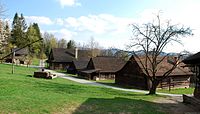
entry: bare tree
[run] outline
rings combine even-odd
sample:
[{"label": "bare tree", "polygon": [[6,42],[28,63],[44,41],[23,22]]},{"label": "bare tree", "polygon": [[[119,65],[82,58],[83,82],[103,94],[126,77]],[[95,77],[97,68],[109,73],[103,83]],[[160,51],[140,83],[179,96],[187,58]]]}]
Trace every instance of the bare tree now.
[{"label": "bare tree", "polygon": [[113,51],[114,47],[108,47],[110,48],[101,50],[101,54],[99,55],[104,56],[113,56],[114,58],[115,52]]},{"label": "bare tree", "polygon": [[116,57],[121,58],[127,61],[129,57],[129,55],[127,51],[122,50],[118,50],[114,55]]},{"label": "bare tree", "polygon": [[87,46],[91,51],[92,57],[94,57],[100,54],[100,48],[102,47],[100,47],[98,42],[96,41],[95,40],[93,37],[91,37],[87,45]]},{"label": "bare tree", "polygon": [[133,51],[134,56],[138,59],[138,61],[141,65],[142,68],[146,75],[146,76],[150,81],[151,82],[149,90],[149,94],[156,94],[156,89],[160,81],[170,75],[170,74],[177,66],[180,63],[179,60],[181,56],[180,53],[177,57],[173,62],[170,69],[163,73],[162,78],[157,79],[156,73],[160,71],[158,67],[160,63],[161,65],[167,57],[169,55],[165,55],[160,58],[160,54],[162,53],[164,48],[169,44],[174,42],[182,44],[181,43],[181,38],[190,35],[192,35],[192,31],[190,28],[186,28],[182,26],[176,25],[172,25],[169,21],[162,23],[159,15],[158,13],[156,20],[155,19],[152,23],[142,24],[144,25],[131,24],[132,28],[133,36],[134,37],[130,40],[133,41],[130,45],[130,49],[134,47],[138,49],[142,49],[144,52],[144,57],[142,57],[142,58]]},{"label": "bare tree", "polygon": [[0,18],[1,18],[6,15],[5,14],[6,11],[4,6],[1,2],[0,0]]},{"label": "bare tree", "polygon": [[49,56],[50,52],[52,48],[57,48],[58,44],[57,46],[57,40],[53,34],[46,32],[44,32],[42,36],[43,38],[43,43],[44,53],[47,55],[45,56]]},{"label": "bare tree", "polygon": [[67,46],[67,41],[63,38],[59,40],[58,41],[58,48],[66,48]]}]

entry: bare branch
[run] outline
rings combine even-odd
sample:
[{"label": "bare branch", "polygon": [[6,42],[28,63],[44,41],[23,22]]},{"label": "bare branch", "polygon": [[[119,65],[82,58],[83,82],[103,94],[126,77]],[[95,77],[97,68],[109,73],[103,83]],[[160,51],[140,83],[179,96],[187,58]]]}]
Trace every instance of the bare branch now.
[{"label": "bare branch", "polygon": [[133,51],[134,58],[135,56],[138,60],[138,61],[142,66],[142,67],[145,71],[145,73],[148,74],[146,75],[150,77],[149,70],[148,72],[148,67],[144,67],[147,65],[144,65],[140,57]]},{"label": "bare branch", "polygon": [[133,30],[133,34],[135,30],[137,32],[139,32],[137,33],[143,36],[143,37],[149,40],[153,43],[156,44],[156,42],[149,37],[144,34],[140,29],[139,27],[133,24],[132,23]]},{"label": "bare branch", "polygon": [[181,63],[180,60],[181,55],[178,56],[176,61],[174,61],[174,63],[171,68],[172,69],[170,69],[164,73],[161,79],[159,80],[161,80],[167,77],[172,73],[174,69],[176,69],[179,64]]},{"label": "bare branch", "polygon": [[5,17],[5,13],[6,11],[4,5],[0,2],[0,17],[1,19],[4,15]]},{"label": "bare branch", "polygon": [[[136,47],[142,49],[144,52],[144,61],[133,51],[134,56],[139,60],[137,61],[141,64],[140,67],[141,67],[152,82],[153,84],[153,81],[160,81],[156,76],[157,72],[161,69],[159,69],[160,64],[162,64],[164,60],[165,61],[168,56],[169,55],[166,55],[162,57],[160,57],[161,52],[163,52],[164,48],[169,44],[173,42],[174,42],[178,43],[182,45],[181,38],[187,36],[192,35],[192,30],[189,28],[181,27],[178,25],[171,25],[169,21],[165,22],[167,23],[162,23],[161,19],[159,15],[157,15],[156,24],[154,21],[151,23],[144,24],[141,26],[140,26],[136,24],[132,24],[132,32],[134,37],[131,39],[134,41],[132,45],[129,46],[132,47]],[[172,67],[165,72],[162,77],[164,78],[170,75],[171,71],[172,73],[174,69],[177,68],[178,62],[176,62],[176,63],[172,65]]]}]

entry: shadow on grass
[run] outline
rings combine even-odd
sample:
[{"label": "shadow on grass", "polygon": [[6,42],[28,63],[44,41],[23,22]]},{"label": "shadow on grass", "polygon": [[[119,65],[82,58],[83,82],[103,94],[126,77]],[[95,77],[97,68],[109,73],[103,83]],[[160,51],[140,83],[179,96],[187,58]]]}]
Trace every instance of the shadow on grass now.
[{"label": "shadow on grass", "polygon": [[25,75],[28,77],[33,77],[33,75]]},{"label": "shadow on grass", "polygon": [[135,99],[131,99],[119,97],[114,97],[116,98],[89,98],[76,109],[73,114],[114,114],[166,114],[167,113],[178,114],[176,113],[180,114],[188,112],[194,112],[196,111],[192,109],[180,102],[176,103],[159,103],[142,100]]},{"label": "shadow on grass", "polygon": [[108,114],[116,114],[114,113],[121,114],[130,114],[134,113],[138,114],[142,113],[151,114],[157,113],[155,114],[162,113],[160,114],[164,113],[157,107],[159,106],[158,104],[147,101],[141,100],[132,99],[117,97],[108,99],[102,98],[90,98],[88,99],[83,103],[75,110],[73,114]]},{"label": "shadow on grass", "polygon": [[64,83],[57,83],[51,80],[37,78],[35,79],[44,80],[46,81],[39,81],[35,82],[35,85],[33,86],[37,86],[39,87],[43,90],[46,91],[50,91],[48,90],[55,92],[55,93],[70,94],[85,94],[86,96],[89,95],[87,96],[101,95],[102,93],[110,96],[126,96],[130,97],[137,96],[144,97],[148,95],[146,95],[141,93],[141,94],[136,93],[132,93],[123,91],[119,91],[108,88],[92,86],[87,85],[83,84]]}]

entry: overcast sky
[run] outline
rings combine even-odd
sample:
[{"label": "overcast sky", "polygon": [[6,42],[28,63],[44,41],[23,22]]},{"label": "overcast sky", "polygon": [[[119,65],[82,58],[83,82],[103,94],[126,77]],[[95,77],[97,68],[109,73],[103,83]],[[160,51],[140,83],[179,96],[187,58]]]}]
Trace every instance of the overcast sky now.
[{"label": "overcast sky", "polygon": [[189,27],[193,30],[194,35],[190,37],[183,38],[182,43],[183,41],[184,46],[177,44],[170,44],[164,51],[171,52],[179,52],[185,50],[192,52],[196,52],[200,51],[200,13],[199,15],[200,7],[200,0],[0,0],[5,6],[7,10],[6,13],[6,18],[12,20],[16,12],[23,13],[25,17],[28,24],[33,22],[37,22],[42,32],[46,31],[51,33],[55,35],[58,39],[64,38],[67,40],[73,39],[77,42],[84,43],[88,42],[92,36],[102,46],[106,48],[113,47],[125,49],[126,45],[130,43],[131,35],[131,30],[129,24],[133,23],[137,23],[141,24],[152,20],[159,11],[161,11],[161,18],[164,20],[171,20],[171,22]]}]

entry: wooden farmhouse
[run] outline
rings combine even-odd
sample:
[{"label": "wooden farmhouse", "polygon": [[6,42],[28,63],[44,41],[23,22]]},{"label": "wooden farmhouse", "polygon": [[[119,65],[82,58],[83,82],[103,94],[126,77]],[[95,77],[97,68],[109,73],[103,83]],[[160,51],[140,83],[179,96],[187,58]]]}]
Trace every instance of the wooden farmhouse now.
[{"label": "wooden farmhouse", "polygon": [[[186,65],[187,63],[188,68],[189,66],[195,74],[196,82],[195,86],[194,97],[198,99],[199,99],[199,109],[200,107],[200,52],[199,52],[195,54],[191,56],[190,56],[184,60],[183,61]],[[194,100],[197,101],[196,99]]]},{"label": "wooden farmhouse", "polygon": [[67,73],[74,74],[80,74],[80,70],[81,71],[86,69],[89,62],[90,58],[83,58],[76,60],[72,61],[72,65],[71,63],[70,65],[67,69]]},{"label": "wooden farmhouse", "polygon": [[[117,84],[122,85],[131,86],[135,88],[147,90],[149,89],[150,82],[147,78],[144,70],[142,67],[141,63],[139,61],[136,57],[132,56],[129,60],[124,66],[123,68],[116,73],[115,82]],[[184,87],[189,87],[190,82],[190,78],[193,74],[190,72],[188,68],[183,68],[181,63],[168,77],[161,81],[159,85],[158,84],[158,88],[175,87],[181,87],[186,88]],[[158,70],[159,70],[156,74],[157,78],[161,78],[162,75],[172,67],[172,65],[168,59],[164,59],[164,61],[157,67],[159,67]],[[145,59],[142,59],[145,57],[141,57],[141,62],[145,63]],[[150,64],[149,65],[150,67]]]},{"label": "wooden farmhouse", "polygon": [[55,48],[51,49],[51,51],[47,61],[48,65],[49,68],[52,69],[62,69],[67,70],[67,69],[70,65],[71,63],[72,65],[72,61],[81,59],[82,58],[90,58],[91,56],[91,52],[87,50],[78,50],[77,48],[73,49],[59,48]]},{"label": "wooden farmhouse", "polygon": [[88,64],[86,69],[80,72],[80,75],[87,79],[92,80],[96,80],[101,79],[99,80],[110,79],[114,79],[115,77],[115,73],[119,70],[124,66],[125,62],[123,59],[114,57],[103,56],[99,56],[97,57],[91,58]]},{"label": "wooden farmhouse", "polygon": [[[28,62],[28,57],[27,59],[28,53],[28,48],[24,48],[18,51],[15,51],[19,49],[20,48],[14,48],[10,50],[12,51],[10,52],[15,52],[14,61],[15,64],[27,64]],[[12,63],[12,56],[14,55],[9,56],[8,58],[6,58],[5,62],[10,63]]]}]

